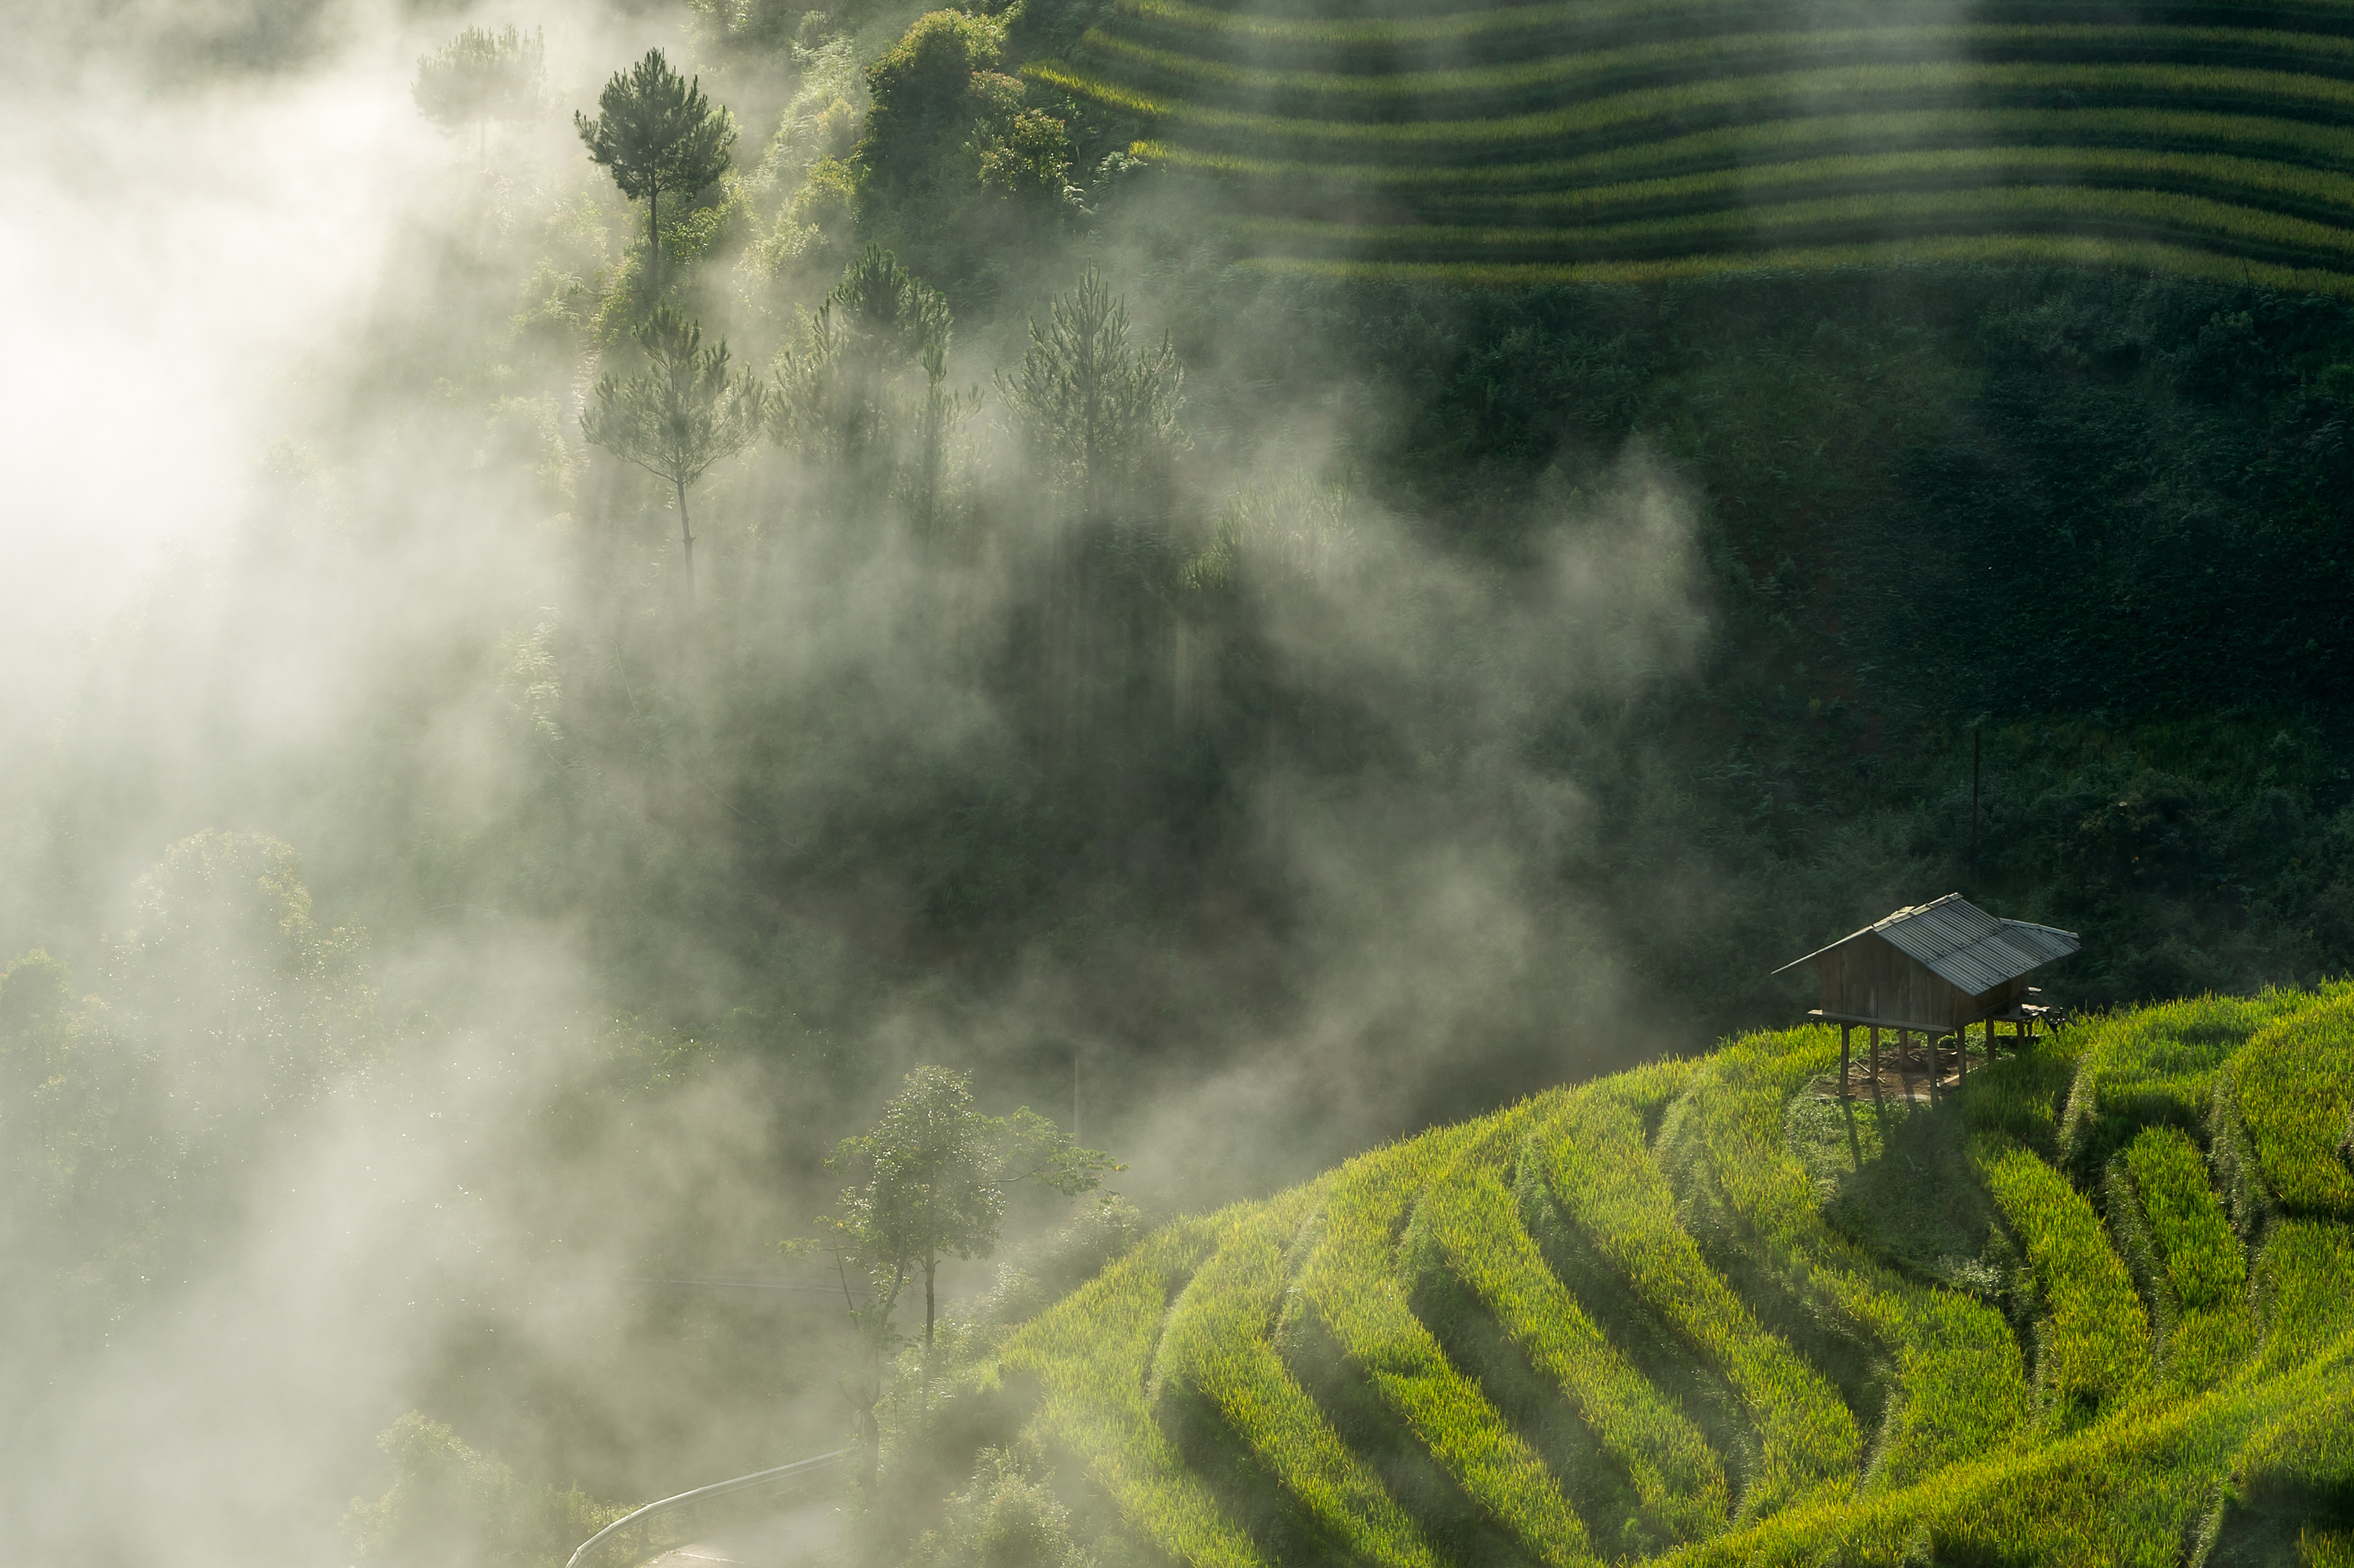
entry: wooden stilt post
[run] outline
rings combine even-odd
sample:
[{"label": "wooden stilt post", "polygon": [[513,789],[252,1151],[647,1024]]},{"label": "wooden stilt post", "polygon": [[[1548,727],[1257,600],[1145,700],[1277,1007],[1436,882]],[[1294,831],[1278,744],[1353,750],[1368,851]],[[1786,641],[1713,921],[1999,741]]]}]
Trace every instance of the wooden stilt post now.
[{"label": "wooden stilt post", "polygon": [[1882,1099],[1880,1053],[1880,1026],[1876,1024],[1869,1025],[1869,1066],[1876,1103]]},{"label": "wooden stilt post", "polygon": [[1956,1033],[1957,1062],[1957,1086],[1967,1086],[1968,1038],[1968,1025],[1958,1025]]},{"label": "wooden stilt post", "polygon": [[1842,1098],[1851,1097],[1850,1073],[1850,1042],[1852,1023],[1842,1022],[1840,1026],[1841,1049],[1840,1055],[1840,1094]]}]

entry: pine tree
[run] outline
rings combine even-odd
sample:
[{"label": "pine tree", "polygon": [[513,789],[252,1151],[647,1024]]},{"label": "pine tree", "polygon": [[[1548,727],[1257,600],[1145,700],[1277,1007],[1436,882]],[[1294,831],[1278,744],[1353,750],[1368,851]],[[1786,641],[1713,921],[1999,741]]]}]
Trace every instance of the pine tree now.
[{"label": "pine tree", "polygon": [[484,28],[467,28],[434,54],[421,58],[411,96],[421,112],[446,133],[456,134],[470,127],[477,129],[479,155],[487,165],[487,125],[491,121],[515,122],[532,117],[543,102],[545,42],[538,28],[525,36],[511,26],[496,35]]},{"label": "pine tree", "polygon": [[725,340],[705,350],[698,323],[666,307],[658,307],[634,334],[650,360],[651,374],[629,377],[605,375],[595,388],[595,402],[580,418],[585,438],[673,484],[679,508],[688,608],[694,607],[694,540],[687,507],[687,491],[715,462],[745,450],[764,429],[769,409],[767,388],[748,372],[731,376]]},{"label": "pine tree", "polygon": [[1074,501],[1083,520],[1098,521],[1118,503],[1119,482],[1134,478],[1152,457],[1177,445],[1182,372],[1167,334],[1156,348],[1141,352],[1129,344],[1130,324],[1124,302],[1112,296],[1098,270],[1091,266],[1074,289],[1053,304],[1046,323],[1030,323],[1028,345],[1018,375],[998,378],[1013,420],[1050,482]]},{"label": "pine tree", "polygon": [[[878,469],[904,460],[907,471],[893,487],[905,490],[920,535],[929,541],[937,528],[949,441],[978,400],[949,390],[945,380],[954,320],[947,302],[881,246],[871,243],[805,323],[801,346],[782,358],[778,370],[779,439],[817,456],[838,490],[852,495],[875,482]],[[906,373],[920,369],[925,384],[919,397],[906,397],[897,387]]]},{"label": "pine tree", "polygon": [[730,115],[710,105],[699,88],[699,77],[690,81],[672,70],[657,48],[627,72],[617,72],[603,90],[596,119],[576,111],[576,126],[593,163],[609,169],[626,199],[648,201],[652,280],[658,291],[660,283],[659,201],[664,190],[692,197],[716,182],[727,168],[737,132]]}]

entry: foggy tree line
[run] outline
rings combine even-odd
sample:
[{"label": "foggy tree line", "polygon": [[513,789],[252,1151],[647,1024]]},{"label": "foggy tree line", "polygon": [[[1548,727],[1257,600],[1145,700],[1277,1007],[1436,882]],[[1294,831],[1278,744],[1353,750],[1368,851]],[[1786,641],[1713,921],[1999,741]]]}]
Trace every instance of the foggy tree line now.
[{"label": "foggy tree line", "polygon": [[[1968,795],[1938,703],[2020,701],[1988,728],[1985,866],[2005,912],[2083,927],[2103,995],[2162,994],[2338,964],[2354,937],[2354,827],[2328,719],[2211,701],[2219,740],[2138,754],[2122,715],[2219,669],[2326,695],[2338,592],[2349,334],[2316,308],[2120,281],[1938,274],[1931,309],[1829,279],[1564,299],[1257,291],[1214,270],[1076,264],[1114,202],[1103,134],[999,69],[1045,12],[924,17],[862,73],[851,43],[760,5],[716,6],[796,72],[791,155],[762,190],[723,110],[659,57],[619,71],[564,160],[622,203],[558,194],[535,231],[506,181],[446,224],[413,309],[350,355],[382,418],[323,418],[267,468],[249,551],[217,580],[171,580],[105,668],[132,696],[63,726],[54,808],[25,864],[58,895],[0,985],[0,1226],[47,1282],[6,1300],[30,1447],[60,1427],[52,1371],[168,1319],[251,1202],[275,1225],[313,1201],[260,1188],[333,1110],[388,1122],[406,1059],[456,1043],[477,1062],[574,1030],[578,1055],[481,1166],[542,1260],[720,1259],[808,1224],[843,1181],[850,1277],[884,1285],[908,1337],[921,1263],[987,1239],[985,1202],[931,1230],[871,1223],[893,1191],[1017,1173],[989,1136],[813,1169],[844,1128],[866,1125],[910,1059],[971,1066],[981,1097],[1032,1096],[1069,1033],[1158,1081],[1291,1055],[1382,1089],[1379,1114],[1441,1115],[1782,1010],[1759,960],[1956,881]],[[451,1355],[387,1446],[499,1494],[498,1454],[542,1482],[642,1496],[648,1452],[543,1399],[544,1365]],[[415,97],[467,165],[497,162],[512,125],[549,119],[539,34],[471,30],[420,64]],[[341,614],[379,641],[345,718],[287,767],[289,721],[238,729],[205,668],[307,669]],[[723,1226],[660,1182],[645,1150],[726,1104],[777,1107],[755,1181],[794,1212]],[[816,1446],[768,1426],[788,1361],[769,1343],[675,1381],[701,1404],[681,1485]],[[1690,535],[1628,527],[1600,458],[1634,431],[1711,494]],[[445,577],[387,614],[388,535],[420,554],[484,538],[546,569],[482,591]],[[514,991],[512,1034],[453,1033],[431,954],[459,947]],[[1405,410],[1372,454],[1318,433],[1351,376]],[[1235,417],[1286,399],[1304,460],[1261,483]],[[543,1011],[522,930],[576,935],[585,982]],[[1881,597],[1841,598],[1811,539],[1862,549]],[[1952,317],[1990,391],[1937,402]],[[1575,991],[1580,971],[1641,981],[1646,1028]],[[680,1307],[631,1351],[737,1343]],[[285,843],[202,825],[259,826],[301,843],[322,895],[314,916]],[[2015,569],[2068,535],[2084,544],[2021,596]],[[1880,407],[1963,434],[1921,455]],[[2219,782],[2168,758],[2234,750],[2245,771]],[[2103,575],[2135,551],[2185,564],[2172,578]],[[367,973],[355,906],[403,962]],[[1837,454],[1884,443],[1906,461],[1839,468]],[[1362,1104],[1323,1137],[1381,1135]],[[2146,451],[2195,455],[2121,484]]]},{"label": "foggy tree line", "polygon": [[[1181,886],[1192,856],[1241,854],[1273,884],[1287,835],[1337,783],[1446,777],[1503,739],[1473,722],[1496,690],[1525,692],[1517,764],[1575,785],[1615,826],[1610,841],[1531,873],[1575,880],[1607,901],[1647,899],[1668,864],[1685,879],[1737,884],[1742,938],[1646,942],[1645,965],[1725,1017],[1763,999],[1734,957],[1811,907],[1847,907],[1851,881],[1806,844],[1855,839],[1877,885],[1941,878],[1949,807],[1935,790],[1880,799],[1867,758],[1857,791],[1799,783],[1809,750],[1784,734],[1787,647],[1808,637],[1806,581],[1789,565],[1740,566],[1725,521],[1774,503],[1737,493],[1710,502],[1691,590],[1722,626],[1700,683],[1678,695],[1647,675],[1604,709],[1578,694],[1616,678],[1499,660],[1547,553],[1610,507],[1611,480],[1568,458],[1514,492],[1490,471],[1537,470],[1568,432],[1629,429],[1643,362],[1705,344],[1641,301],[1592,331],[1510,301],[1477,356],[1426,368],[1459,376],[1407,432],[1424,450],[1239,482],[1188,451],[1185,373],[1172,335],[1136,333],[1112,278],[1069,265],[1096,205],[1115,199],[1118,137],[1002,73],[1052,11],[923,16],[861,70],[806,50],[816,156],[760,247],[791,238],[803,298],[773,356],[742,365],[732,345],[758,333],[698,268],[710,216],[737,199],[729,150],[702,161],[711,195],[675,176],[634,200],[695,219],[648,221],[583,323],[581,347],[601,374],[579,426],[599,450],[651,470],[664,493],[633,493],[584,469],[602,531],[676,509],[675,571],[639,590],[705,625],[706,696],[748,746],[705,760],[739,848],[779,881],[848,862],[775,832],[777,786],[742,775],[792,750],[763,726],[808,725],[811,711],[760,689],[784,629],[776,560],[843,573],[904,543],[914,558],[906,639],[990,699],[1023,744],[956,786],[907,777],[832,819],[868,843],[926,842],[896,868],[924,889],[919,939],[965,953],[1010,914],[1045,918],[1048,887],[1140,856]],[[614,77],[584,137],[622,122],[656,128],[636,159],[661,163],[663,135],[716,148],[732,122],[656,54]],[[1400,522],[1427,504],[1455,508],[1464,591],[1426,592],[1429,559],[1401,542]],[[1690,437],[1730,488],[1779,461],[1715,415],[1694,416]],[[1950,746],[1934,692],[1916,697],[1911,771]],[[1417,651],[1393,669],[1324,651],[1357,640]],[[1043,302],[1004,288],[1041,256],[1059,259]],[[2074,821],[2056,800],[2020,840],[2066,838]],[[1395,328],[1365,324],[1365,341],[1431,329],[1409,298]],[[2055,921],[2067,893],[2031,869],[2021,879]],[[1742,755],[1718,758],[1719,717],[1734,713]],[[988,370],[959,358],[966,337],[1000,345]],[[1886,807],[1911,823],[1876,835],[1858,814]],[[1638,595],[1618,624],[1643,641],[1637,607],[1683,609]],[[1688,784],[1665,789],[1654,775],[1672,748]],[[1802,662],[1820,671],[1865,656],[1830,647]],[[1804,442],[1805,414],[1793,406],[1776,441]],[[1598,619],[1576,643],[1616,658]],[[1831,701],[1828,719],[1854,745],[1850,706]],[[1740,783],[1763,769],[1782,780],[1759,795]],[[2153,926],[2149,962],[2175,964]]]},{"label": "foggy tree line", "polygon": [[[678,514],[678,594],[690,642],[697,610],[697,484],[717,466],[767,445],[789,458],[800,482],[763,515],[737,500],[732,524],[771,537],[811,529],[846,541],[905,532],[916,548],[919,594],[930,594],[984,556],[1011,567],[1020,584],[996,637],[998,671],[1049,769],[1074,780],[1109,765],[1150,797],[1195,767],[1188,725],[1212,715],[1225,687],[1267,715],[1268,765],[1278,731],[1271,661],[1244,634],[1252,596],[1312,578],[1325,557],[1260,561],[1259,530],[1187,513],[1175,477],[1185,447],[1183,372],[1169,334],[1146,338],[1103,273],[1092,264],[1026,323],[1019,362],[960,387],[953,378],[956,317],[946,293],[872,238],[812,308],[802,310],[767,371],[735,363],[727,341],[681,302],[688,277],[663,261],[662,196],[691,201],[728,170],[733,122],[656,50],[607,83],[597,116],[575,115],[580,140],[626,198],[647,206],[645,282],[621,298],[626,318],[578,424],[586,440],[662,481]],[[933,187],[940,161],[970,153],[958,127],[1011,126],[1012,142],[983,146],[975,179],[1007,202],[1065,199],[1068,156],[1051,146],[1062,127],[1035,110],[1002,113],[1008,79],[991,77],[996,36],[983,20],[945,13],[927,18],[867,73],[874,101],[851,163],[870,209]],[[1291,503],[1281,490],[1240,503],[1246,520]],[[935,597],[929,630],[947,636],[957,617]],[[1101,800],[1097,786],[1074,781],[1078,796]],[[990,472],[998,451],[1017,471]]]}]

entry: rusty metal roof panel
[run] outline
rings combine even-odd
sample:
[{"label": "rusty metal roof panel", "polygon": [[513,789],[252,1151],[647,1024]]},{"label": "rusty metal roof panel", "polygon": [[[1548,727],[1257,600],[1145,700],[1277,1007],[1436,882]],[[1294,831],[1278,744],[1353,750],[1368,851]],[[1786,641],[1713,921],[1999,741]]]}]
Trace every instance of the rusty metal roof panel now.
[{"label": "rusty metal roof panel", "polygon": [[1950,894],[1930,903],[1896,911],[1885,918],[1783,968],[1794,968],[1865,935],[1878,935],[1951,984],[1971,995],[1979,995],[2046,962],[2079,950],[2077,934],[2048,927],[1993,916],[1955,894]]}]

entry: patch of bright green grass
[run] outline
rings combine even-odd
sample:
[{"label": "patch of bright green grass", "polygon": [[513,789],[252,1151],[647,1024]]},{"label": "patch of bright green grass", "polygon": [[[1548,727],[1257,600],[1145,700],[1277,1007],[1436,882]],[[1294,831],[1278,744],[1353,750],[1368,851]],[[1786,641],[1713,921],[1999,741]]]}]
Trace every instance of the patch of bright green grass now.
[{"label": "patch of bright green grass", "polygon": [[1447,1270],[1473,1291],[1534,1367],[1562,1390],[1607,1454],[1626,1468],[1649,1526],[1668,1540],[1696,1540],[1723,1528],[1729,1499],[1723,1467],[1696,1426],[1642,1378],[1549,1268],[1518,1217],[1516,1202],[1494,1171],[1458,1161],[1425,1200],[1416,1217]]},{"label": "patch of bright green grass", "polygon": [[2252,1145],[2255,1167],[2275,1203],[2292,1212],[2354,1218],[2354,1171],[2348,1167],[2347,1146],[2354,1108],[2354,988],[2349,988],[2312,1009],[2294,1012],[2260,1031],[2235,1059],[2229,1073],[2239,1121]]},{"label": "patch of bright green grass", "polygon": [[2294,1366],[2320,1353],[2354,1330],[2354,1229],[2326,1222],[2290,1219],[2274,1224],[2258,1252],[2253,1269],[2253,1295],[2262,1338],[2260,1367],[2269,1372]]},{"label": "patch of bright green grass", "polygon": [[1043,1386],[1035,1426],[1054,1445],[1084,1459],[1088,1478],[1112,1499],[1129,1526],[1197,1568],[1267,1568],[1267,1561],[1227,1517],[1206,1486],[1184,1467],[1150,1411],[1147,1385],[1170,1288],[1211,1252],[1221,1229],[1216,1222],[1187,1221],[1162,1229],[1081,1288],[1024,1326],[1010,1343],[1002,1361],[1005,1371],[1036,1374]]},{"label": "patch of bright green grass", "polygon": [[1674,1195],[1644,1140],[1640,1116],[1609,1093],[1607,1084],[1567,1097],[1533,1134],[1553,1200],[1650,1308],[1685,1335],[1696,1350],[1723,1372],[1755,1425],[1761,1444],[1759,1471],[1744,1489],[1740,1509],[1749,1517],[1770,1512],[1814,1491],[1847,1489],[1858,1466],[1861,1442],[1851,1415],[1829,1383],[1765,1327],[1702,1257],[1698,1246],[1677,1220]]},{"label": "patch of bright green grass", "polygon": [[2050,1413],[2063,1426],[2080,1425],[2101,1407],[2115,1405],[2139,1390],[2149,1371],[2149,1326],[2125,1265],[2110,1245],[2099,1217],[2060,1171],[2001,1135],[1982,1135],[1973,1147],[1974,1160],[2021,1243],[2050,1315],[2041,1326],[2038,1379]]},{"label": "patch of bright green grass", "polygon": [[1297,1296],[1317,1315],[1352,1363],[1478,1504],[1505,1527],[1538,1562],[1560,1568],[1593,1561],[1585,1527],[1542,1462],[1461,1371],[1449,1362],[1428,1329],[1414,1316],[1392,1247],[1409,1205],[1454,1157],[1476,1124],[1380,1150],[1352,1161],[1328,1179],[1322,1232],[1300,1271]]},{"label": "patch of bright green grass", "polygon": [[2246,1360],[2254,1344],[2245,1254],[2211,1186],[2205,1160],[2190,1138],[2174,1127],[2161,1126],[2145,1129],[2113,1166],[2109,1188],[2111,1218],[2126,1253],[2147,1280],[2158,1330],[2159,1359],[2169,1383],[2190,1390],[2211,1386]]},{"label": "patch of bright green grass", "polygon": [[1288,1282],[1285,1249],[1300,1224],[1309,1195],[1296,1192],[1289,1199],[1234,1212],[1225,1225],[1216,1254],[1200,1267],[1171,1306],[1153,1372],[1155,1384],[1177,1380],[1204,1397],[1266,1468],[1333,1538],[1360,1558],[1383,1568],[1435,1568],[1439,1560],[1427,1540],[1286,1367],[1267,1338]]}]

